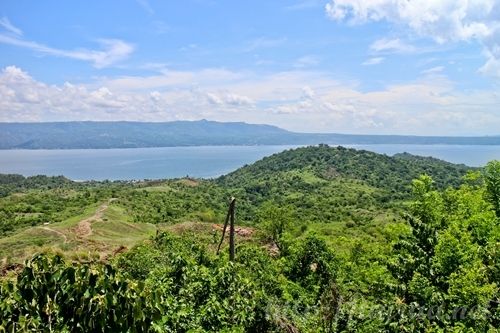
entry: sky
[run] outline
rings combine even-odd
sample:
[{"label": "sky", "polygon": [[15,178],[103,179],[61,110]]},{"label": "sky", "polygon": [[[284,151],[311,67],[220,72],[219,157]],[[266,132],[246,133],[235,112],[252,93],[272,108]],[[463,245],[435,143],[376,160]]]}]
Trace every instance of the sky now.
[{"label": "sky", "polygon": [[0,122],[68,121],[79,120],[109,121],[116,120],[140,121],[209,120],[272,124],[293,131],[368,134],[450,135],[500,135],[500,0],[255,0],[251,1],[217,0],[108,0],[39,1],[1,0],[0,5]]}]

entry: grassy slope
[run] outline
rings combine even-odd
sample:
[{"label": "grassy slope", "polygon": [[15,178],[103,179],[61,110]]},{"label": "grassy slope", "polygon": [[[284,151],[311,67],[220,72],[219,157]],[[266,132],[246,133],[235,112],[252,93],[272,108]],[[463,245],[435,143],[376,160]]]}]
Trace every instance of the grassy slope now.
[{"label": "grassy slope", "polygon": [[94,217],[99,205],[91,206],[86,209],[84,214],[74,216],[61,222],[41,226],[37,226],[24,229],[11,236],[0,239],[0,259],[5,262],[21,262],[35,252],[42,250],[59,251],[70,257],[84,259],[90,256],[97,256],[104,257],[123,247],[129,248],[141,241],[155,234],[156,228],[153,224],[131,223],[123,207],[110,203],[104,211],[101,218],[97,218],[91,222],[92,233],[88,235],[80,235],[76,230],[81,221]]}]

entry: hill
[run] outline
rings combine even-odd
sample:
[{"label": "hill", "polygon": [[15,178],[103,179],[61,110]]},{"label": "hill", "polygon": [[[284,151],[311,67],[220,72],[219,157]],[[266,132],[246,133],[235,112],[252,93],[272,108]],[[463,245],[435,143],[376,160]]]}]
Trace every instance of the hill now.
[{"label": "hill", "polygon": [[463,165],[457,165],[433,158],[415,156],[408,154],[400,154],[392,157],[367,151],[321,145],[288,150],[265,158],[253,164],[239,169],[216,180],[220,187],[230,189],[240,197],[244,207],[256,207],[266,201],[271,201],[278,205],[289,205],[295,208],[301,220],[318,222],[331,221],[364,221],[376,218],[381,211],[400,206],[403,201],[409,198],[411,181],[422,174],[427,174],[433,177],[438,188],[455,187],[461,183],[461,177],[474,168]]},{"label": "hill", "polygon": [[94,122],[90,121],[74,122],[16,123],[0,123],[0,149],[89,149],[122,148],[214,145],[307,145],[324,143],[337,144],[483,144],[496,145],[500,144],[500,137],[432,137],[385,135],[364,135],[301,133],[292,132],[273,126],[248,124],[240,122],[220,122],[201,120],[199,121],[147,122]]},{"label": "hill", "polygon": [[37,188],[40,189],[45,189],[60,188],[72,184],[74,185],[74,182],[62,176],[50,177],[42,175],[26,177],[16,174],[0,174],[0,197],[3,197],[13,192],[20,192],[24,190]]},{"label": "hill", "polygon": [[464,175],[466,171],[475,169],[464,165],[450,163],[436,158],[418,156],[407,153],[403,153],[390,156],[373,152],[342,147],[331,147],[327,145],[321,144],[320,145],[287,150],[262,159],[251,165],[245,166],[229,174],[219,178],[218,182],[226,186],[231,185],[241,185],[251,181],[260,181],[275,177],[280,178],[282,173],[297,171],[312,173],[316,176],[326,180],[341,177],[362,181],[372,186],[404,192],[411,180],[425,173],[435,177],[438,187],[450,186],[457,186],[460,182],[460,177]]}]

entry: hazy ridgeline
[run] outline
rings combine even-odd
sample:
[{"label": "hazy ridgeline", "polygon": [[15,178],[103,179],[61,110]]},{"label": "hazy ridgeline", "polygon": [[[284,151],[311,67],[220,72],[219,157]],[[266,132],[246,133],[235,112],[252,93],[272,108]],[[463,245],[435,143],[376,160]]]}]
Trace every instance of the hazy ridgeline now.
[{"label": "hazy ridgeline", "polygon": [[324,143],[337,144],[448,144],[457,145],[500,145],[500,136],[468,137],[384,135],[361,135],[326,133],[303,133],[291,132],[271,125],[257,125],[240,122],[221,122],[202,120],[200,121],[146,122],[55,122],[33,123],[0,123],[0,149],[87,149],[156,147],[166,147],[212,145],[307,145]]}]

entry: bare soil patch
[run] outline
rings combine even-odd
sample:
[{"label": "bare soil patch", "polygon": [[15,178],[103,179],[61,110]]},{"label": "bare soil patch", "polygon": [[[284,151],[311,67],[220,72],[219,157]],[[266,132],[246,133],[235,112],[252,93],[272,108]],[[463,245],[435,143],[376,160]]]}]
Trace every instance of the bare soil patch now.
[{"label": "bare soil patch", "polygon": [[94,215],[85,219],[81,220],[73,230],[73,231],[78,238],[86,238],[93,234],[92,227],[92,223],[99,221],[103,221],[103,213],[107,210],[109,203],[117,199],[113,198],[106,203],[101,205],[96,211]]}]

